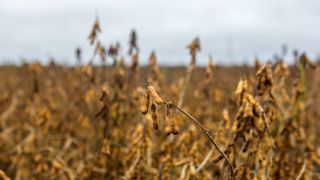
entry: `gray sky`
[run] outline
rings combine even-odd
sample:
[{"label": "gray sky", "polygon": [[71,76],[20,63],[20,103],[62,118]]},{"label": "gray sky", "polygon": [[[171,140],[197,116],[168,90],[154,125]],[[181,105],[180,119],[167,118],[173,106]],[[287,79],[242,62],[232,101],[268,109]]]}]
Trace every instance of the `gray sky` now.
[{"label": "gray sky", "polygon": [[33,59],[40,58],[46,63],[48,57],[53,56],[60,62],[75,63],[74,50],[77,46],[82,47],[86,60],[91,55],[92,49],[86,39],[97,13],[102,27],[101,41],[106,46],[117,41],[121,42],[123,55],[127,52],[128,37],[131,29],[135,28],[138,33],[138,40],[141,50],[141,61],[146,62],[150,52],[155,49],[161,64],[186,64],[190,60],[185,45],[196,36],[200,37],[202,49],[199,59],[200,64],[206,64],[209,53],[213,56],[218,63],[242,63],[246,58],[248,62],[252,62],[255,54],[263,60],[272,57],[274,53],[280,53],[282,44],[287,43],[290,53],[293,47],[309,53],[311,57],[315,57],[319,52],[320,34],[320,0],[196,0],[192,1],[184,0],[74,0],[0,0],[0,62],[20,62],[21,58]]}]

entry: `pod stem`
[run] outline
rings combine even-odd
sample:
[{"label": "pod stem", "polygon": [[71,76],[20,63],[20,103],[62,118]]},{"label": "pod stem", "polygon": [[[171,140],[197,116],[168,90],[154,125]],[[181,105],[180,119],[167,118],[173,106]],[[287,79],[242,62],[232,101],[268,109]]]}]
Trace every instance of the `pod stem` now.
[{"label": "pod stem", "polygon": [[[193,121],[206,135],[209,139],[212,144],[217,150],[224,158],[226,160],[228,165],[229,165],[231,173],[231,176],[234,177],[234,173],[232,164],[228,157],[227,156],[220,148],[213,138],[213,137],[207,128],[198,120],[192,116],[190,114],[179,107],[175,105],[172,106],[179,111]],[[167,104],[167,102],[165,102],[163,103]]]}]

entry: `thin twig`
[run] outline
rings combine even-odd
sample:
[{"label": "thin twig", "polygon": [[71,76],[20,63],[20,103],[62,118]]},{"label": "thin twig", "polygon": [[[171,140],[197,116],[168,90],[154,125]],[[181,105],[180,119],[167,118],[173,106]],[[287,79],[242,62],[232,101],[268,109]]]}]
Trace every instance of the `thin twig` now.
[{"label": "thin twig", "polygon": [[232,164],[231,163],[231,162],[227,156],[220,148],[213,138],[208,129],[199,121],[193,117],[188,113],[182,109],[174,105],[173,107],[174,107],[188,117],[196,124],[197,124],[200,129],[206,134],[210,141],[218,151],[226,160],[230,168],[231,173],[232,177],[234,177],[234,173]]},{"label": "thin twig", "polygon": [[273,151],[275,151],[275,147],[273,138],[269,125],[268,120],[266,114],[264,110],[260,105],[260,104],[257,103],[259,109],[262,114],[265,126],[266,126],[268,133],[272,143],[272,147]]},{"label": "thin twig", "polygon": [[[140,150],[139,148],[137,151],[137,153],[136,158],[132,164],[129,169],[125,174],[124,179],[130,179],[135,168],[139,162],[140,160],[141,155]],[[141,143],[139,146],[140,148]]]},{"label": "thin twig", "polygon": [[188,74],[183,85],[183,88],[179,95],[178,107],[182,107],[184,100],[184,99],[186,92],[187,88],[191,75],[191,73],[188,73]]},{"label": "thin twig", "polygon": [[213,148],[211,148],[211,149],[205,158],[202,162],[198,167],[199,168],[197,168],[195,173],[197,173],[202,169],[203,169],[206,164],[209,160],[213,152]]},{"label": "thin twig", "polygon": [[304,161],[303,165],[297,177],[296,176],[296,180],[300,180],[302,177],[306,169],[306,161]]},{"label": "thin twig", "polygon": [[187,169],[189,165],[190,164],[185,164],[182,169],[180,175],[179,180],[181,180],[186,179]]},{"label": "thin twig", "polygon": [[265,174],[265,179],[269,179],[270,171],[270,170],[273,165],[273,158],[275,154],[274,150],[272,148],[269,152],[270,156],[269,154],[269,161],[268,159],[269,163],[267,164],[269,164],[266,169]]}]

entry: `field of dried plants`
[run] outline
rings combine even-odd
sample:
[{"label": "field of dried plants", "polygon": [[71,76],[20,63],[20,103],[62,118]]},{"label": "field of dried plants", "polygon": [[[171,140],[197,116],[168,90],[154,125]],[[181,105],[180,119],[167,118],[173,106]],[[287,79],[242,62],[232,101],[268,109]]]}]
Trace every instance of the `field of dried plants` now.
[{"label": "field of dried plants", "polygon": [[[217,66],[210,57],[207,67],[197,67],[197,54],[201,48],[198,37],[187,46],[190,52],[190,59],[188,67],[158,67],[156,52],[151,53],[148,66],[141,67],[136,33],[132,31],[129,51],[131,64],[125,64],[123,59],[118,54],[119,45],[115,44],[106,50],[100,42],[98,36],[101,29],[97,20],[88,38],[95,49],[88,65],[81,65],[81,49],[75,50],[80,65],[73,67],[62,66],[53,62],[46,66],[36,63],[26,64],[22,66],[0,66],[0,179],[146,179],[320,179],[320,140],[316,137],[320,136],[320,95],[320,68],[318,63],[303,53],[295,53],[296,65],[288,66],[280,59],[262,63],[257,60],[254,66]],[[92,61],[98,58],[113,65],[93,65]]]}]

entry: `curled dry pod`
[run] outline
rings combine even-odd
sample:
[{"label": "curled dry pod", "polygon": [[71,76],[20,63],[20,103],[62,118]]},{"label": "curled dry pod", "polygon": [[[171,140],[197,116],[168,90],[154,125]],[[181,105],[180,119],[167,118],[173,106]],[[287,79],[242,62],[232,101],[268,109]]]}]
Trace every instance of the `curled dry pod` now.
[{"label": "curled dry pod", "polygon": [[170,135],[171,133],[171,127],[167,126],[166,126],[164,131],[166,135]]},{"label": "curled dry pod", "polygon": [[230,121],[230,117],[229,114],[228,109],[224,108],[222,112],[223,117],[223,121],[224,120],[228,122]]},{"label": "curled dry pod", "polygon": [[240,95],[242,92],[244,88],[243,89],[244,85],[244,81],[241,79],[238,83],[235,93],[236,95]]},{"label": "curled dry pod", "polygon": [[102,143],[101,152],[104,154],[110,154],[110,142],[106,139],[108,138],[104,138]]},{"label": "curled dry pod", "polygon": [[228,109],[224,108],[222,113],[223,119],[226,125],[224,126],[228,129],[230,129],[230,122],[231,122],[229,114]]},{"label": "curled dry pod", "polygon": [[158,129],[159,125],[159,119],[157,113],[153,113],[152,115],[153,123],[153,127],[154,129]]},{"label": "curled dry pod", "polygon": [[241,79],[238,83],[235,93],[235,95],[240,96],[245,93],[248,89],[248,83],[246,79]]},{"label": "curled dry pod", "polygon": [[274,82],[273,80],[272,69],[272,65],[269,61],[268,63],[264,65],[264,66],[260,68],[256,75],[257,79],[257,87],[258,95],[260,96],[264,94],[268,89],[272,88]]},{"label": "curled dry pod", "polygon": [[93,72],[93,69],[91,64],[87,64],[89,65],[84,66],[82,70],[82,72],[88,75],[88,76],[92,76]]},{"label": "curled dry pod", "polygon": [[254,125],[258,132],[262,132],[265,126],[264,122],[262,117],[259,117],[256,121]]},{"label": "curled dry pod", "polygon": [[153,125],[154,129],[158,129],[159,125],[159,119],[156,106],[154,103],[152,103],[151,108],[151,112],[152,112],[151,116],[153,121]]},{"label": "curled dry pod", "polygon": [[262,75],[266,70],[267,66],[266,68],[267,65],[266,64],[264,65],[257,71],[256,76],[258,77],[262,76]]},{"label": "curled dry pod", "polygon": [[270,63],[267,64],[266,73],[267,79],[269,84],[272,86],[274,82],[273,81],[272,68],[272,64]]},{"label": "curled dry pod", "polygon": [[1,169],[0,171],[0,179],[5,180],[10,180],[10,179]]},{"label": "curled dry pod", "polygon": [[278,77],[283,77],[288,76],[290,72],[289,73],[288,65],[283,62],[281,63],[280,63],[276,66],[274,71],[274,75]]},{"label": "curled dry pod", "polygon": [[172,129],[172,134],[177,135],[179,134],[179,130],[177,126],[174,126]]},{"label": "curled dry pod", "polygon": [[163,99],[159,96],[154,87],[150,85],[148,85],[147,88],[148,92],[156,104],[157,103],[159,105],[160,105],[164,103]]},{"label": "curled dry pod", "polygon": [[142,114],[147,114],[148,112],[149,105],[150,97],[149,93],[147,91],[146,95],[145,95],[140,109]]},{"label": "curled dry pod", "polygon": [[253,96],[251,94],[247,94],[247,96],[246,97],[248,102],[253,105],[256,105],[257,103]]},{"label": "curled dry pod", "polygon": [[174,117],[174,113],[173,104],[172,102],[168,102],[167,108],[166,121],[165,133],[168,135],[172,134],[176,135],[180,132],[179,131],[175,124]]}]

